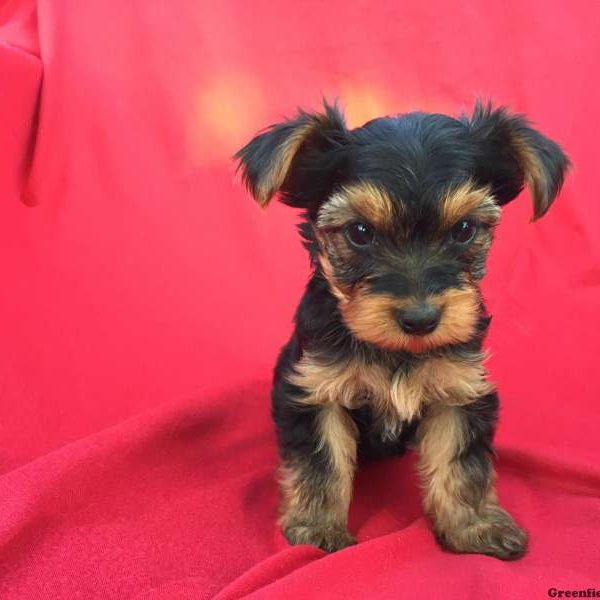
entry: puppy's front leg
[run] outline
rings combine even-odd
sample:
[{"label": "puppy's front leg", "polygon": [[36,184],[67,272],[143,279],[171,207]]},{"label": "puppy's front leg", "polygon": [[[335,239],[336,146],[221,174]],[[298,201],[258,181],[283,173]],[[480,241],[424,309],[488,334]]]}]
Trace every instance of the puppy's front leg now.
[{"label": "puppy's front leg", "polygon": [[436,535],[443,546],[455,552],[488,554],[505,560],[518,558],[525,553],[527,538],[525,532],[519,528],[508,514],[498,505],[494,487],[494,473],[491,463],[491,445],[498,404],[496,393],[492,393],[480,398],[471,404],[459,406],[432,405],[418,431],[420,456],[419,468],[424,488],[424,503],[426,511],[432,519]]},{"label": "puppy's front leg", "polygon": [[320,406],[303,406],[287,403],[279,408],[276,418],[278,422],[280,450],[282,459],[281,474],[282,501],[280,523],[283,533],[291,544],[311,544],[330,552],[335,551],[355,543],[354,538],[347,531],[347,516],[352,490],[352,484],[356,455],[356,427],[346,410],[335,404],[330,403]]}]

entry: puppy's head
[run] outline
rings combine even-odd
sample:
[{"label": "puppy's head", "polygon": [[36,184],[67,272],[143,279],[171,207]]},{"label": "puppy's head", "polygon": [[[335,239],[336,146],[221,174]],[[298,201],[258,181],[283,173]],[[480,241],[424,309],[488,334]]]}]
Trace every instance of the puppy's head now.
[{"label": "puppy's head", "polygon": [[338,107],[325,104],[323,113],[300,112],[296,118],[268,128],[236,154],[244,181],[259,204],[265,207],[277,192],[284,203],[304,209],[305,222],[299,227],[317,269],[327,281],[346,325],[358,339],[392,350],[418,352],[469,340],[475,333],[480,312],[479,282],[484,274],[485,260],[502,206],[515,198],[526,183],[532,196],[534,221],[544,215],[560,190],[569,162],[557,144],[532,129],[524,118],[477,103],[471,117],[452,118],[437,114],[415,113],[376,119],[355,130],[348,130]]}]

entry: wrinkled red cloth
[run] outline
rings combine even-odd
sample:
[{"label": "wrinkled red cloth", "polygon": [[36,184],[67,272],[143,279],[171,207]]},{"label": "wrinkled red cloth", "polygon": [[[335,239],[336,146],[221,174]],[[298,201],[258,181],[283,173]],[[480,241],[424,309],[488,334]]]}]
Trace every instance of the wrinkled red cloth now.
[{"label": "wrinkled red cloth", "polygon": [[[549,589],[600,588],[599,334],[600,284],[600,170],[597,165],[600,37],[600,5],[594,1],[509,0],[500,3],[284,2],[101,0],[8,0],[0,10],[0,599],[374,598],[544,598]],[[485,290],[492,315],[490,371],[499,388],[503,406],[498,438],[499,494],[503,503],[531,534],[529,555],[509,564],[488,557],[451,555],[438,548],[421,511],[412,455],[367,466],[358,474],[349,525],[360,544],[331,556],[309,546],[289,547],[276,529],[276,449],[269,413],[269,380],[276,353],[290,332],[292,314],[307,276],[308,264],[293,227],[298,215],[279,204],[261,212],[235,178],[230,156],[258,130],[301,106],[316,107],[322,94],[339,97],[352,127],[376,115],[418,109],[454,113],[470,107],[478,94],[530,115],[542,131],[562,144],[575,164],[561,196],[545,218],[532,226],[527,192],[506,209],[491,256]]]}]

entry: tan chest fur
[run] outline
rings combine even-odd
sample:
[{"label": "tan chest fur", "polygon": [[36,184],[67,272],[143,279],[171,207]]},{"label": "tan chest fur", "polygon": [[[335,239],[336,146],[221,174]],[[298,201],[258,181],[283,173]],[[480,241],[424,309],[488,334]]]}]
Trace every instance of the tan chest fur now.
[{"label": "tan chest fur", "polygon": [[341,363],[327,363],[312,355],[306,353],[296,366],[295,373],[288,378],[290,382],[302,388],[306,395],[298,401],[312,405],[324,405],[332,403],[351,409],[370,404],[379,418],[385,421],[409,421],[419,416],[425,404],[440,403],[446,405],[465,405],[493,390],[493,385],[486,381],[486,372],[482,363],[484,356],[476,353],[464,359],[433,357],[422,361],[406,373],[378,364],[367,364],[357,359]]}]

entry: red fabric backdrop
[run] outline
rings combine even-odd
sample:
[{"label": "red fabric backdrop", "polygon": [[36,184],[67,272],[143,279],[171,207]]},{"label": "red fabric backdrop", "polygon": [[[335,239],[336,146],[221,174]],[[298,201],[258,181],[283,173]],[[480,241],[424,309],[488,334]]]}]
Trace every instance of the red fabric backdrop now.
[{"label": "red fabric backdrop", "polygon": [[[388,598],[545,597],[547,588],[600,588],[600,474],[598,445],[600,264],[598,138],[600,7],[597,1],[509,0],[502,2],[283,1],[4,0],[0,12],[0,598],[228,598]],[[235,179],[229,156],[257,130],[302,106],[315,107],[321,95],[340,97],[352,126],[376,115],[416,109],[454,113],[470,107],[478,94],[530,115],[542,131],[564,145],[575,166],[557,203],[542,221],[530,226],[527,193],[507,209],[491,256],[486,295],[494,319],[489,340],[494,355],[489,365],[504,402],[498,438],[500,499],[531,533],[531,553],[522,561],[506,564],[487,557],[447,555],[436,546],[421,513],[411,457],[367,467],[358,478],[349,524],[360,545],[330,556],[310,547],[289,548],[276,529],[275,444],[269,417],[268,381],[277,350],[289,334],[291,317],[307,275],[307,263],[293,227],[297,215],[279,205],[260,211]]]}]

